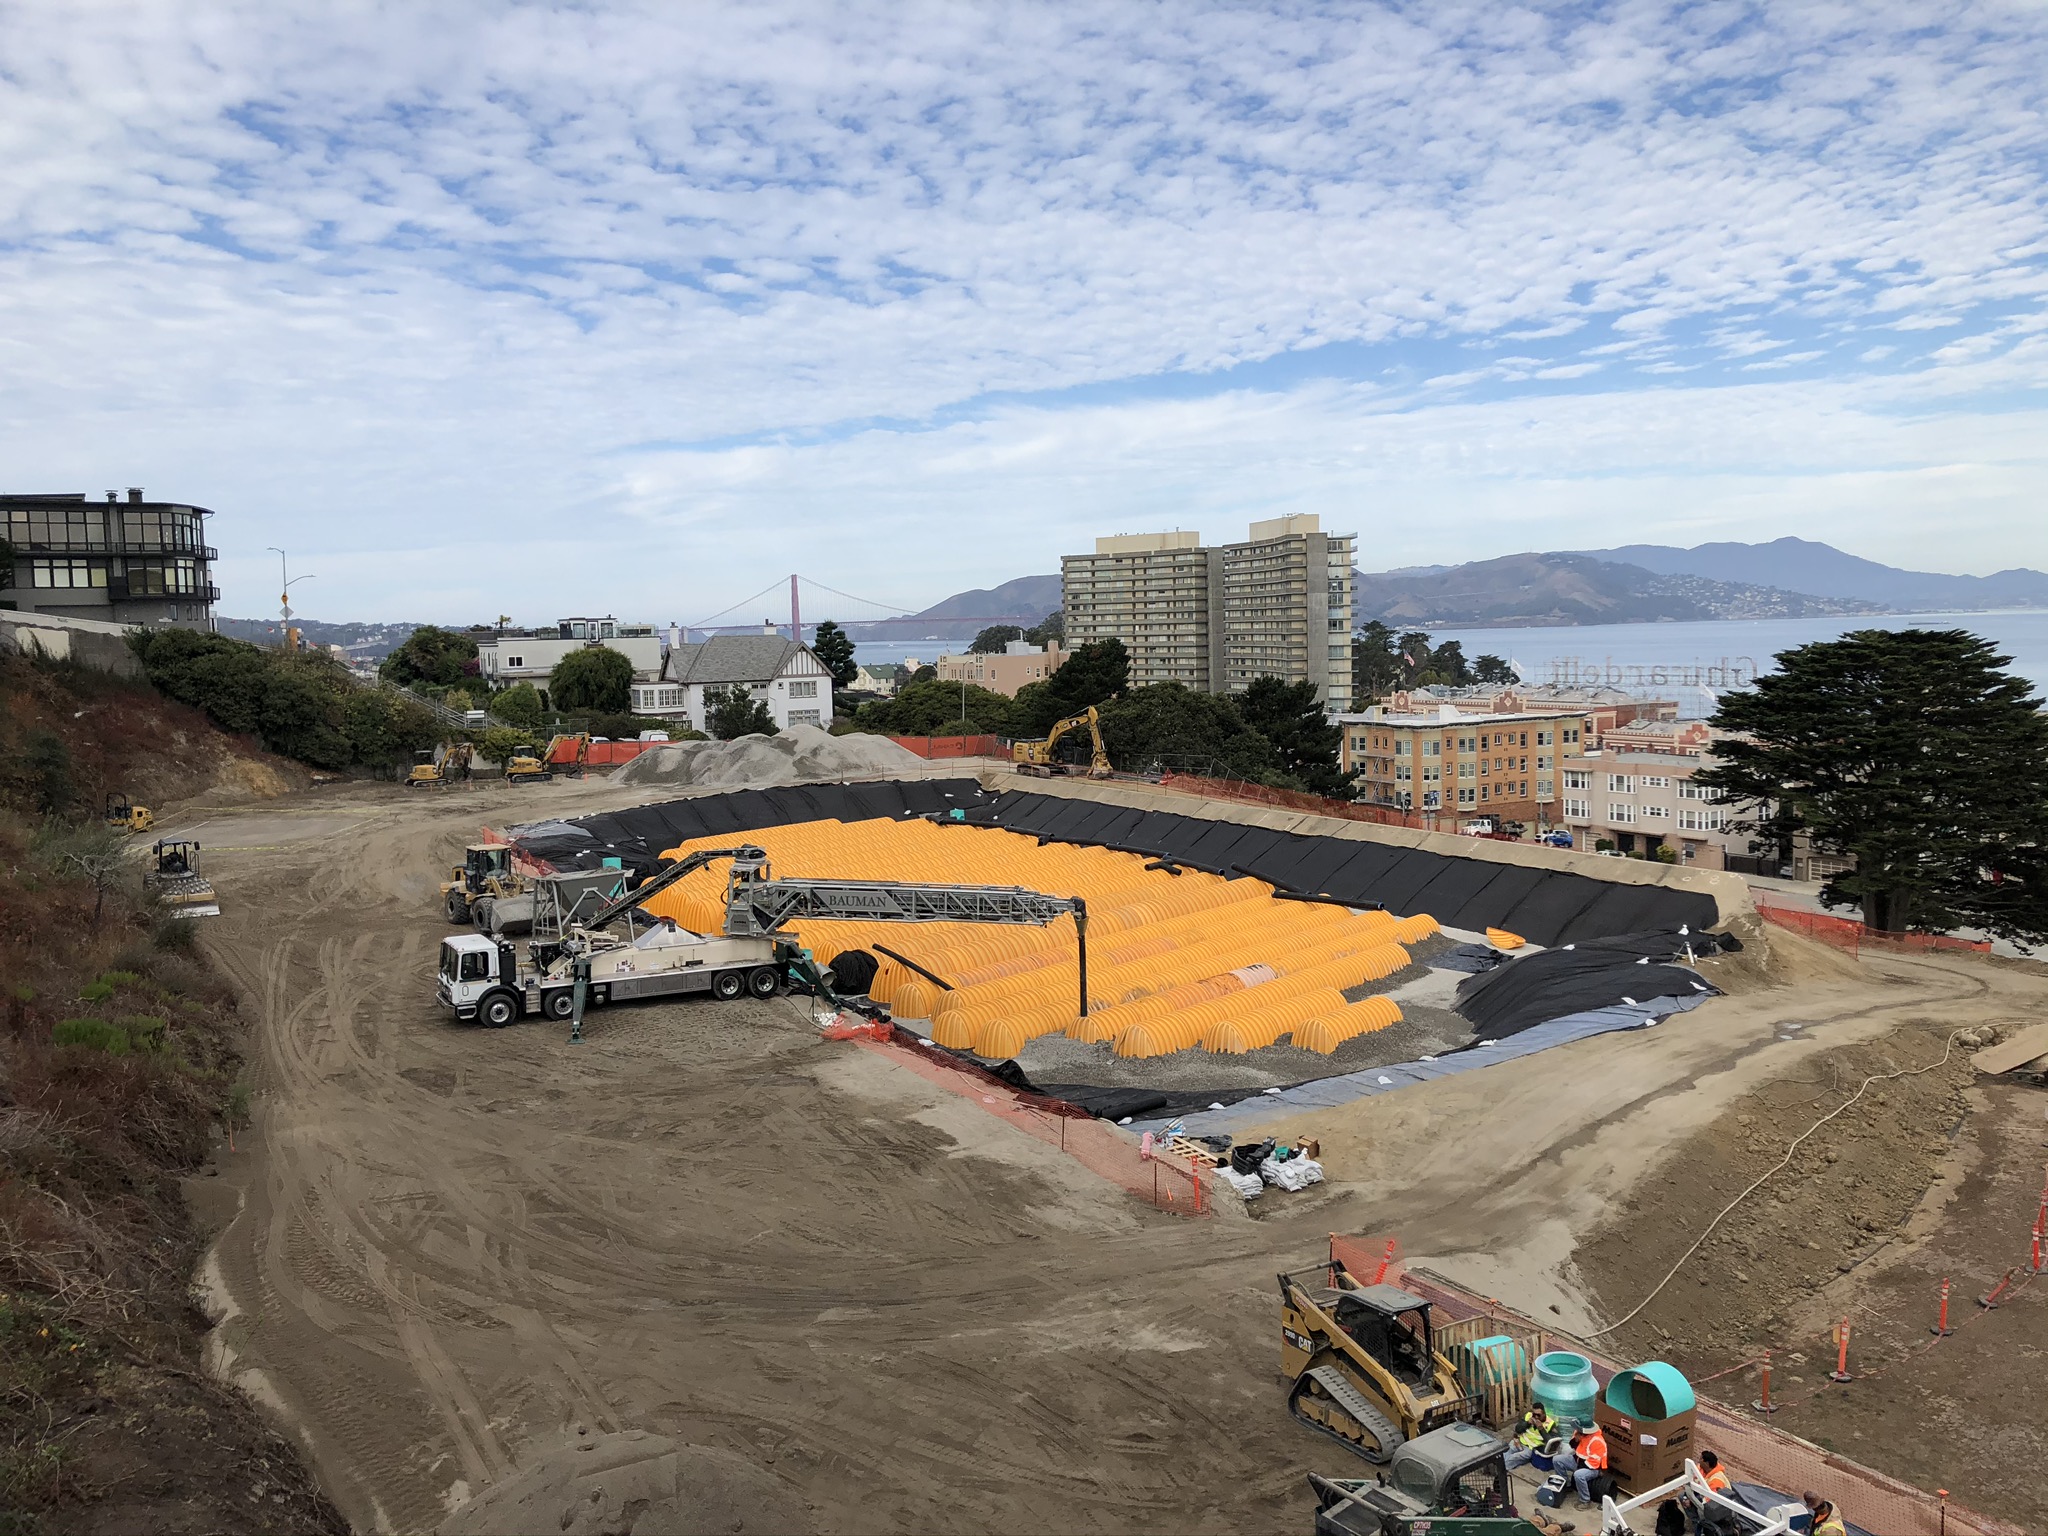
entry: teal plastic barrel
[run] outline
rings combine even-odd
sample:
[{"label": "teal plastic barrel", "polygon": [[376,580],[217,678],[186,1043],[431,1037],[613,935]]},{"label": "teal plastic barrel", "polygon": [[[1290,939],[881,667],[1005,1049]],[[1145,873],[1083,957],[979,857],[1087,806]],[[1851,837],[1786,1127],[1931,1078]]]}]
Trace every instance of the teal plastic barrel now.
[{"label": "teal plastic barrel", "polygon": [[1676,1417],[1695,1407],[1695,1395],[1688,1381],[1678,1369],[1663,1361],[1651,1361],[1617,1373],[1611,1380],[1604,1395],[1609,1407],[1632,1418],[1653,1422]]},{"label": "teal plastic barrel", "polygon": [[1533,1392],[1555,1419],[1569,1418],[1582,1426],[1591,1424],[1598,1390],[1590,1362],[1585,1356],[1569,1351],[1550,1351],[1536,1357],[1533,1375]]},{"label": "teal plastic barrel", "polygon": [[1457,1361],[1459,1377],[1468,1391],[1501,1384],[1517,1378],[1527,1369],[1527,1357],[1524,1348],[1508,1335],[1479,1338],[1460,1346]]}]

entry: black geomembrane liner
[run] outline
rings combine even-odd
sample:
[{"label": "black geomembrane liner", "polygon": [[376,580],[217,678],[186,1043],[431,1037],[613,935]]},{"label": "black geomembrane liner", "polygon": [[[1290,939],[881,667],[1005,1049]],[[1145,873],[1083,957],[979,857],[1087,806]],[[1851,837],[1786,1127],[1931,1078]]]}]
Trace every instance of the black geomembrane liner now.
[{"label": "black geomembrane liner", "polygon": [[816,819],[852,821],[966,811],[968,820],[1063,842],[1117,848],[1231,876],[1248,874],[1290,891],[1328,895],[1402,915],[1427,912],[1445,926],[1475,931],[1497,926],[1544,947],[1688,925],[1699,933],[1719,920],[1710,896],[1652,885],[1619,884],[1568,871],[1538,869],[1416,848],[1291,832],[1018,790],[990,793],[971,778],[788,786],[698,797],[590,816],[568,823],[582,835],[540,834],[519,840],[524,848],[560,868],[594,867],[610,854],[640,873],[653,870],[663,849],[697,836],[728,835]]}]

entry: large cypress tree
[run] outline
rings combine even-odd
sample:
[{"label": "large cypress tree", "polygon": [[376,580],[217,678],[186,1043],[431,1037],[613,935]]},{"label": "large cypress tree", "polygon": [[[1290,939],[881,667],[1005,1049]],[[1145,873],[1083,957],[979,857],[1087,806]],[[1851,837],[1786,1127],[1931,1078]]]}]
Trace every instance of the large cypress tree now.
[{"label": "large cypress tree", "polygon": [[1737,825],[1780,837],[1804,829],[1822,851],[1854,856],[1855,868],[1828,881],[1821,896],[1830,905],[1859,905],[1868,926],[1889,931],[1973,928],[2022,941],[2048,937],[2048,722],[2026,681],[2003,671],[2010,659],[1967,630],[1865,630],[1780,653],[1778,671],[1725,698],[1712,724],[1740,735],[1716,745],[1717,765],[1695,777],[1749,808]]}]

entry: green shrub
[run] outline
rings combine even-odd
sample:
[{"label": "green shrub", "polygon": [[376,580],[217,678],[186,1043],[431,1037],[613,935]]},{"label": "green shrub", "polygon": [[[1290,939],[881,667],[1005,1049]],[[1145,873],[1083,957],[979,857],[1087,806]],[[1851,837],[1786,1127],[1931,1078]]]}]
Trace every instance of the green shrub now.
[{"label": "green shrub", "polygon": [[158,1054],[166,1048],[168,1032],[168,1021],[162,1017],[147,1015],[133,1015],[119,1017],[114,1024],[128,1032],[136,1049],[149,1054]]},{"label": "green shrub", "polygon": [[71,1046],[103,1051],[112,1056],[128,1055],[131,1049],[130,1035],[126,1029],[103,1020],[90,1018],[72,1018],[60,1021],[53,1029],[53,1043],[60,1046]]},{"label": "green shrub", "polygon": [[80,990],[80,999],[89,1003],[105,1002],[114,995],[115,985],[103,978],[85,984]]},{"label": "green shrub", "polygon": [[124,969],[111,969],[102,973],[99,979],[114,986],[135,986],[144,979],[138,971]]},{"label": "green shrub", "polygon": [[152,941],[158,949],[169,951],[189,951],[195,947],[197,932],[197,923],[192,919],[166,915],[159,918],[152,931]]}]

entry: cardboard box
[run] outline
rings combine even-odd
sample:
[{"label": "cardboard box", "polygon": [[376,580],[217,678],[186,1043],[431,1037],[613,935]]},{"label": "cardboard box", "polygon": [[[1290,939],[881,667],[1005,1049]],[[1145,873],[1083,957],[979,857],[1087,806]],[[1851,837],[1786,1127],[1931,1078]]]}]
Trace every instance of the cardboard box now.
[{"label": "cardboard box", "polygon": [[1594,1417],[1608,1444],[1611,1473],[1632,1493],[1653,1487],[1680,1474],[1684,1459],[1695,1456],[1696,1407],[1667,1419],[1651,1421],[1625,1415],[1608,1405],[1603,1398],[1595,1401]]}]

